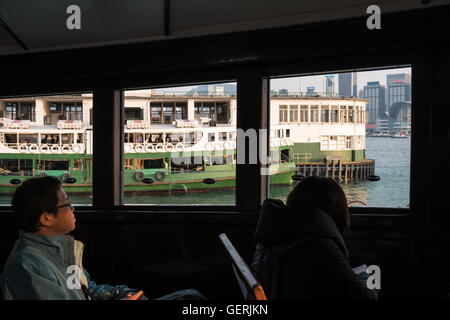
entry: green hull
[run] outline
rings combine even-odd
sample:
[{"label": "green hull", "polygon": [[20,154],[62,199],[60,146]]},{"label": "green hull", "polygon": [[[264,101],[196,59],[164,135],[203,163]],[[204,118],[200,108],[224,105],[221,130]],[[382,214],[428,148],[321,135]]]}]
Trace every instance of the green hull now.
[{"label": "green hull", "polygon": [[[235,188],[235,176],[236,164],[222,164],[213,166],[205,165],[200,171],[178,172],[168,169],[124,169],[124,191],[133,193],[174,192],[180,191],[185,192],[193,192],[206,191],[214,189],[231,189]],[[60,155],[29,155],[25,158],[23,154],[4,154],[0,155],[1,159],[31,159],[33,160],[33,170],[25,173],[29,175],[6,174],[3,172],[0,176],[0,194],[11,194],[23,181],[43,174],[57,177],[62,181],[68,174],[77,181],[71,184],[62,182],[63,187],[67,192],[74,193],[92,193],[92,161],[90,157],[86,157],[82,158],[84,169],[60,170],[36,170],[35,160],[39,159],[42,160],[62,160]],[[279,168],[270,177],[270,185],[290,185],[292,182],[291,176],[295,174],[295,164],[291,162],[280,164]],[[126,159],[153,158],[158,158],[171,156],[168,154],[126,154]],[[73,163],[74,159],[81,159],[79,155],[65,155],[63,160],[70,160],[70,167],[73,168]],[[205,183],[203,179],[214,179],[214,183],[210,184]],[[142,182],[143,177],[153,180],[148,184]],[[12,178],[21,182],[17,184],[11,183]]]}]

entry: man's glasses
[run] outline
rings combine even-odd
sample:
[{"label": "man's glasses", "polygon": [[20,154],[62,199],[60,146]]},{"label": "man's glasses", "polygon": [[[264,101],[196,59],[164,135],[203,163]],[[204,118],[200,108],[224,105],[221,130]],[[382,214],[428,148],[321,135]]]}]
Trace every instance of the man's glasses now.
[{"label": "man's glasses", "polygon": [[70,200],[68,200],[68,202],[66,204],[59,206],[56,207],[59,208],[70,207],[70,209],[74,209],[73,208],[72,204]]}]

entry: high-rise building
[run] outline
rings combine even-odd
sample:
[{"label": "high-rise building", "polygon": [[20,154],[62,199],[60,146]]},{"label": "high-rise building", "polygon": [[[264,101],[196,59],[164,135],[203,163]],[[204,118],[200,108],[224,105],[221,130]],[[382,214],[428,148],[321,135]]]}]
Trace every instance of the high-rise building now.
[{"label": "high-rise building", "polygon": [[363,89],[363,98],[369,101],[366,106],[367,118],[367,128],[373,129],[377,129],[377,123],[380,123],[379,120],[386,120],[388,117],[386,112],[385,101],[385,86],[380,85],[379,81],[366,82],[368,83]]},{"label": "high-rise building", "polygon": [[352,92],[354,97],[357,97],[358,96],[357,85],[357,74],[358,73],[354,72],[352,74]]},{"label": "high-rise building", "polygon": [[334,96],[334,75],[329,75],[325,76],[325,91],[326,96]]},{"label": "high-rise building", "polygon": [[350,73],[342,73],[338,75],[338,84],[339,96],[349,97],[352,96],[352,74]]},{"label": "high-rise building", "polygon": [[[411,75],[404,73],[397,74],[388,74],[386,84],[387,88],[386,99],[387,110],[389,114],[389,112],[393,104],[399,102],[411,102]],[[411,117],[407,113],[411,110],[407,108],[402,108],[397,115],[397,119],[392,119],[392,117],[389,117],[390,123],[390,130],[394,130],[396,126],[408,126],[408,124],[395,123],[399,117],[401,119],[407,119]]]},{"label": "high-rise building", "polygon": [[386,99],[388,110],[392,105],[392,104],[396,102],[411,101],[411,78],[410,74],[401,73],[399,74],[388,74],[386,83],[387,89],[387,94]]}]

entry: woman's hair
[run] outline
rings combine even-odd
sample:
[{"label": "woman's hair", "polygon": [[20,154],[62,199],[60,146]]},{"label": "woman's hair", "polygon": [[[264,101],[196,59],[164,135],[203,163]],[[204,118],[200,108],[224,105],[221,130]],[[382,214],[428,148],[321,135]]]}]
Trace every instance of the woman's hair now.
[{"label": "woman's hair", "polygon": [[32,178],[22,183],[16,190],[13,195],[12,202],[12,206],[19,228],[25,231],[32,232],[38,231],[40,226],[39,218],[42,213],[47,212],[56,215],[58,211],[57,205],[58,201],[58,191],[61,187],[61,183],[57,178],[49,176],[44,177]]},{"label": "woman's hair", "polygon": [[350,226],[349,212],[345,193],[341,187],[334,179],[316,176],[311,176],[298,183],[290,193],[288,196],[286,203],[288,207],[293,207],[297,208],[301,211],[317,208],[329,214],[336,224],[342,235],[344,229]]}]

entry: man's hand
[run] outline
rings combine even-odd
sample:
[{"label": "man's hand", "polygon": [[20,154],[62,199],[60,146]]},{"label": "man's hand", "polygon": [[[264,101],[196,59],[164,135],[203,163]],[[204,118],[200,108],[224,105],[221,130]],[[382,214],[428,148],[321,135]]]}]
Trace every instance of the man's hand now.
[{"label": "man's hand", "polygon": [[143,295],[143,291],[141,290],[139,291],[138,292],[133,294],[134,293],[127,293],[126,297],[122,299],[125,300],[137,300]]}]

